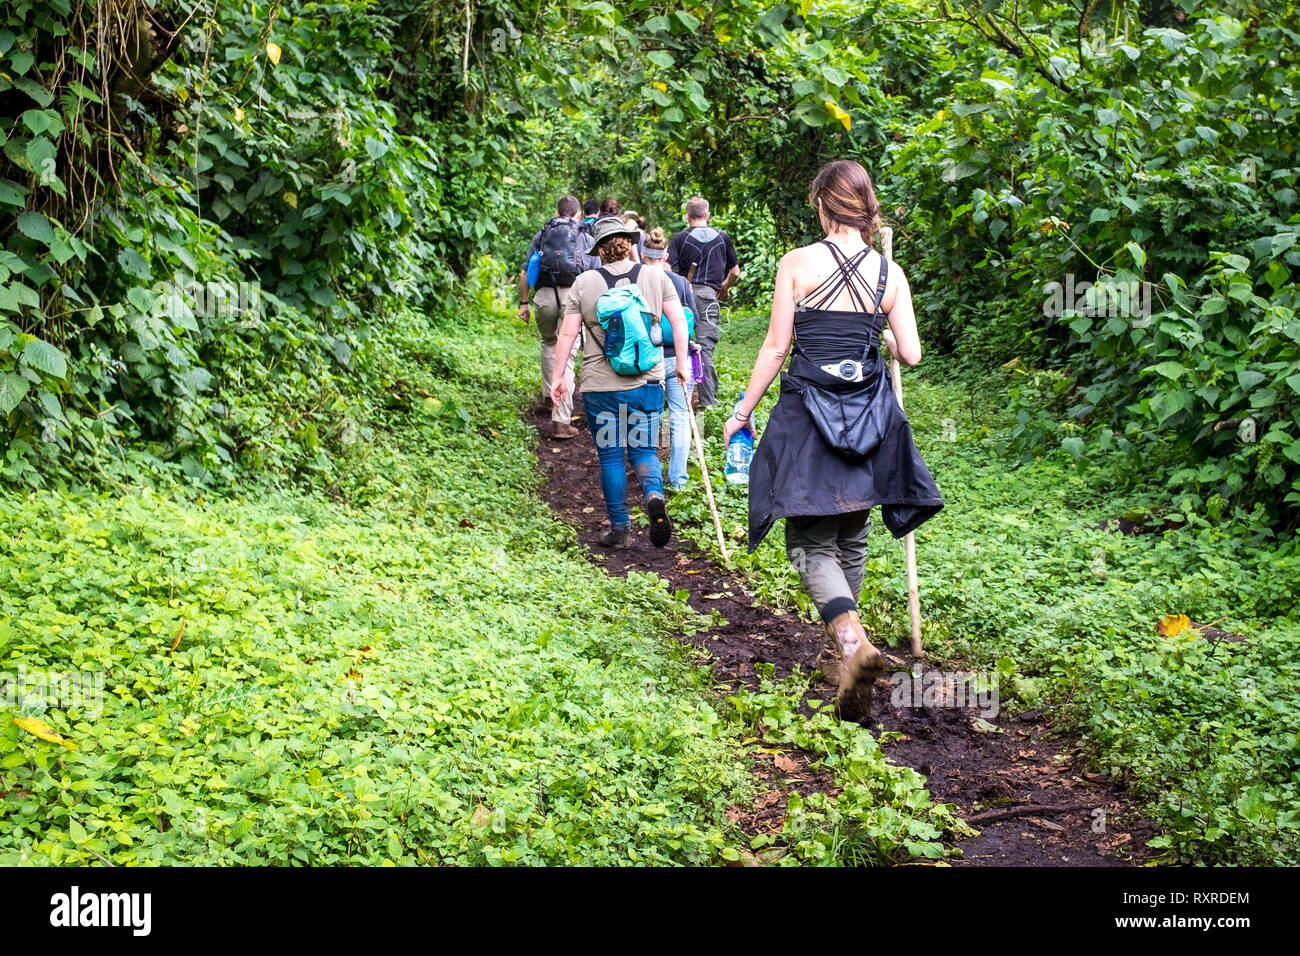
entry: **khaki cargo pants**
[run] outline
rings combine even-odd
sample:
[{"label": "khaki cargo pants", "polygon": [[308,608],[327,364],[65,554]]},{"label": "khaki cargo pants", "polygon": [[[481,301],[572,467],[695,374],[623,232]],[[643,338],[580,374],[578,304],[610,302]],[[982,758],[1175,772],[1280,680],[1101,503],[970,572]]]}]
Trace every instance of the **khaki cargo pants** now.
[{"label": "khaki cargo pants", "polygon": [[[562,306],[570,287],[566,286],[557,288],[541,287],[533,290],[532,302],[536,324],[541,339],[540,350],[540,361],[543,395],[549,397],[553,385],[557,361],[556,351],[558,332],[562,317]],[[569,424],[573,414],[575,375],[575,359],[581,339],[579,336],[564,362],[563,373],[566,390],[566,399],[552,408],[552,421]]]}]

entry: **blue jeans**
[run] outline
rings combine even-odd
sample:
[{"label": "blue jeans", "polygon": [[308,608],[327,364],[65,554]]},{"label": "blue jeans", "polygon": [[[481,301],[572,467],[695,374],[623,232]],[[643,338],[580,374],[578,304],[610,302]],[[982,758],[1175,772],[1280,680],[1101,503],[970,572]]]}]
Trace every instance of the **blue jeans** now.
[{"label": "blue jeans", "polygon": [[[668,485],[676,490],[686,485],[688,478],[687,468],[691,440],[688,407],[694,385],[683,389],[676,376],[677,356],[664,354],[665,381],[671,428],[671,449],[668,472]],[[689,363],[689,353],[684,359]]]},{"label": "blue jeans", "polygon": [[626,480],[624,456],[632,466],[644,496],[663,493],[662,473],[657,454],[658,439],[664,401],[664,386],[656,382],[631,389],[612,392],[582,392],[586,419],[595,444],[600,464],[602,489],[610,522],[613,527],[628,527],[631,523],[626,501]]}]

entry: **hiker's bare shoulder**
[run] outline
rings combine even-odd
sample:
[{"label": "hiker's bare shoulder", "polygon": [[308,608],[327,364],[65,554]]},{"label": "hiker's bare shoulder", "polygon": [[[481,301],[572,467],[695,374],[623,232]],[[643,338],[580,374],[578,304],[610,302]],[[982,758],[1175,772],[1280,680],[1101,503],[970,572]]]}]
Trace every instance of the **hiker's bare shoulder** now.
[{"label": "hiker's bare shoulder", "polygon": [[778,263],[778,268],[797,269],[814,263],[818,260],[819,245],[813,244],[793,249],[786,253]]}]

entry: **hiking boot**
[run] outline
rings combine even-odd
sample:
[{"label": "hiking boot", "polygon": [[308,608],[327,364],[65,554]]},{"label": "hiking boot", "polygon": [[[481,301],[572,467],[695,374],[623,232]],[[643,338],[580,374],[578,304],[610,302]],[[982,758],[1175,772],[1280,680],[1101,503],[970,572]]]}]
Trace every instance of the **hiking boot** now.
[{"label": "hiking boot", "polygon": [[887,662],[884,655],[868,640],[857,613],[853,610],[842,613],[827,624],[827,632],[834,637],[841,651],[842,661],[838,676],[837,710],[842,719],[861,723],[869,718],[875,680],[885,671]]},{"label": "hiking boot", "polygon": [[560,421],[553,422],[552,436],[553,440],[562,440],[571,439],[575,437],[579,434],[578,430],[570,424]]},{"label": "hiking boot", "polygon": [[611,548],[626,548],[630,546],[631,530],[629,524],[624,526],[611,526],[602,533],[597,539],[597,543],[604,547]]},{"label": "hiking boot", "polygon": [[644,506],[646,512],[650,519],[650,536],[652,544],[656,547],[663,548],[669,542],[672,532],[672,525],[667,513],[663,496],[655,492],[647,496]]}]

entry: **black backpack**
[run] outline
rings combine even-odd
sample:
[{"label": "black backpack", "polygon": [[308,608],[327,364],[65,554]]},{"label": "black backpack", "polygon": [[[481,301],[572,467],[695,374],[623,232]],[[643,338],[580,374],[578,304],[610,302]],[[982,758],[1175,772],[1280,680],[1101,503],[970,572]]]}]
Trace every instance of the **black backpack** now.
[{"label": "black backpack", "polygon": [[[678,255],[678,263],[683,266],[684,271],[689,269],[688,263],[696,266],[696,272],[689,280],[695,285],[707,284],[716,287],[724,281],[726,272],[726,234],[722,231],[710,226],[691,228],[687,230]],[[697,229],[707,229],[716,234],[706,241],[695,235]]]},{"label": "black backpack", "polygon": [[548,221],[541,230],[539,241],[539,286],[562,287],[572,285],[579,274],[588,268],[584,251],[586,244],[581,237],[580,223],[570,218],[556,217]]}]

